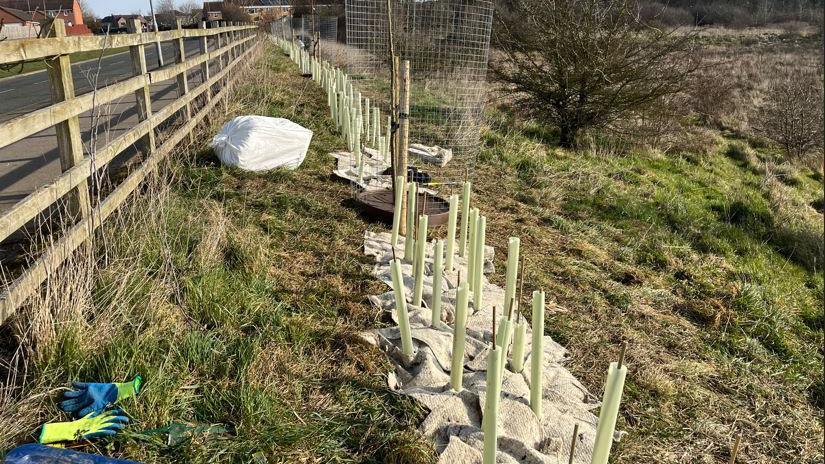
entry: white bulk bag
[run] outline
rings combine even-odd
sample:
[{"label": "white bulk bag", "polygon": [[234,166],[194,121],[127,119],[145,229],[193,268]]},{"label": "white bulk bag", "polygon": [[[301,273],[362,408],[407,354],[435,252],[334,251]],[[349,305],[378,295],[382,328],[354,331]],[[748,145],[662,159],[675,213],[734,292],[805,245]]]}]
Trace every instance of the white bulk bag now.
[{"label": "white bulk bag", "polygon": [[287,119],[258,116],[239,116],[226,123],[212,141],[212,147],[218,157],[224,165],[233,166],[252,171],[262,171],[282,167],[295,170],[304,160],[312,137],[313,132]]}]

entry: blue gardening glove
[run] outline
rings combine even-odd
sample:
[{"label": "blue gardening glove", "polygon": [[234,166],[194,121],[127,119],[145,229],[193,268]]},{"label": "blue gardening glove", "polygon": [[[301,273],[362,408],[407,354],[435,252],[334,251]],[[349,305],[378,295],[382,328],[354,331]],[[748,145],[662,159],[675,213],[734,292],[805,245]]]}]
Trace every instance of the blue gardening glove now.
[{"label": "blue gardening glove", "polygon": [[95,383],[73,382],[74,390],[64,393],[64,400],[59,404],[60,408],[69,413],[73,413],[78,417],[85,417],[89,414],[94,412],[98,413],[103,411],[109,406],[123,400],[138,395],[143,379],[138,375],[133,381],[121,383]]},{"label": "blue gardening glove", "polygon": [[99,414],[92,412],[82,418],[71,422],[49,423],[43,425],[40,436],[38,441],[43,444],[53,443],[63,441],[73,441],[83,439],[88,439],[114,435],[123,428],[125,427],[129,420],[120,410],[116,409]]}]

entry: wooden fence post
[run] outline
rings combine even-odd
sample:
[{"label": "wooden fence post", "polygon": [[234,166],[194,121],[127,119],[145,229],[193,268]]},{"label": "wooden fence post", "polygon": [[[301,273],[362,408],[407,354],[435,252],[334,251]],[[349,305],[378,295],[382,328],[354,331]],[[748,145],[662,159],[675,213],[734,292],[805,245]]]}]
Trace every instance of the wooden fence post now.
[{"label": "wooden fence post", "polygon": [[[177,51],[176,56],[178,64],[184,63],[186,59],[185,40],[184,42],[182,23],[181,19],[177,19],[176,22],[177,30],[180,34],[180,36],[177,40]],[[181,98],[189,92],[188,75],[188,69],[184,69],[177,77],[178,97]],[[192,107],[190,102],[185,105],[184,111],[186,122],[192,119]],[[194,143],[194,136],[190,131],[189,138],[191,143]]]},{"label": "wooden fence post", "polygon": [[[55,126],[62,173],[66,171],[82,161],[84,154],[79,121],[79,116],[73,116]],[[55,104],[75,97],[75,93],[71,67],[71,60],[69,55],[58,55],[48,68],[48,72],[52,103]],[[91,212],[88,184],[87,180],[82,180],[69,195],[69,212],[74,216],[84,218],[89,216]],[[50,35],[58,38],[66,36],[64,19],[54,19]]]},{"label": "wooden fence post", "polygon": [[[135,91],[138,117],[139,121],[143,121],[151,117],[152,113],[150,87],[148,81],[143,87]],[[132,70],[135,76],[147,74],[147,69],[144,45],[129,46],[132,65]],[[138,146],[142,150],[145,159],[155,150],[155,138],[154,127],[141,140]],[[128,32],[132,34],[138,33],[142,33],[142,26],[139,19],[133,19],[128,22]]]},{"label": "wooden fence post", "polygon": [[[205,60],[201,66],[201,75],[203,83],[207,82],[210,78],[209,60]],[[203,36],[200,40],[200,52],[204,55],[208,53],[208,36]],[[205,96],[206,102],[210,102],[212,95],[212,91],[211,87],[206,89]],[[205,21],[201,21],[201,29],[205,30],[207,26]]]},{"label": "wooden fence post", "polygon": [[[217,38],[217,47],[219,50],[223,47],[224,43],[222,30],[224,26],[225,22],[220,20],[218,23],[218,33],[216,34]],[[221,54],[218,58],[219,67],[221,71],[225,68],[224,61],[225,55]]]}]

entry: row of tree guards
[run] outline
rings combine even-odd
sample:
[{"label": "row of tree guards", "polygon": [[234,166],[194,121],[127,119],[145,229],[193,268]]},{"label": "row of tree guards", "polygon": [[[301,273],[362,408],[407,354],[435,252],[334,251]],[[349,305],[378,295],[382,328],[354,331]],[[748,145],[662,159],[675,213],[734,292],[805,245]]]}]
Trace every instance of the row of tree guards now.
[{"label": "row of tree guards", "polygon": [[[405,175],[408,159],[409,63],[394,59],[392,110],[385,127],[381,125],[380,110],[354,90],[347,74],[326,61],[317,59],[293,42],[280,39],[280,45],[307,77],[311,77],[326,90],[331,117],[358,162],[359,177],[363,176],[363,148],[368,142],[392,162],[394,207],[391,239],[394,258],[390,265],[403,354],[411,360],[414,350],[401,263],[402,259],[412,264],[414,284],[411,305],[422,307],[428,228],[428,217],[417,204],[418,184]],[[471,206],[472,182],[464,181],[461,195],[454,194],[450,197],[446,240],[436,240],[433,259],[433,298],[430,303],[433,326],[443,325],[441,311],[444,272],[456,270],[456,255],[467,259],[467,266],[458,272],[458,283],[453,328],[453,344],[451,364],[451,387],[457,392],[462,391],[467,317],[471,301],[473,310],[481,309],[483,302],[483,280],[487,219],[478,208]],[[498,322],[494,308],[486,377],[487,387],[482,427],[484,434],[483,464],[495,464],[498,436],[498,413],[503,373],[509,362],[511,372],[520,373],[524,368],[527,326],[517,306],[516,289],[520,259],[520,238],[511,236],[508,245],[505,294],[506,309]],[[606,464],[611,448],[627,370],[623,364],[624,346],[618,361],[610,363],[591,464]],[[545,291],[534,291],[532,298],[532,322],[530,407],[538,417],[542,418],[543,354]],[[400,235],[405,237],[402,258],[395,257]],[[576,441],[575,434],[569,457],[572,464]],[[368,115],[372,115],[372,124],[363,124]]]},{"label": "row of tree guards", "polygon": [[[406,171],[409,142],[409,63],[393,59],[392,111],[383,122],[379,108],[355,91],[346,73],[327,62],[312,56],[294,42],[278,39],[281,47],[299,67],[303,75],[313,78],[327,92],[330,116],[355,156],[360,179],[364,171],[363,149],[369,144],[392,164],[394,203],[391,240],[393,252],[391,275],[401,338],[401,349],[406,358],[413,359],[414,351],[401,264],[402,260],[412,264],[413,292],[410,304],[422,307],[428,228],[428,217],[418,205],[418,183],[409,180]],[[477,207],[471,206],[472,184],[465,180],[461,194],[450,195],[446,240],[435,241],[432,272],[433,288],[431,323],[443,329],[441,309],[444,273],[458,270],[458,282],[453,328],[453,340],[450,383],[454,392],[462,391],[467,318],[471,302],[474,312],[483,305],[483,275],[487,220]],[[518,309],[518,301],[522,300],[524,278],[519,237],[509,237],[504,301],[506,305],[499,321],[494,307],[486,377],[487,388],[482,427],[484,435],[483,464],[493,464],[497,453],[499,404],[504,368],[519,374],[525,368],[527,326]],[[611,450],[627,369],[623,362],[626,346],[622,345],[618,361],[610,363],[600,411],[591,464],[606,464]],[[542,419],[543,351],[545,292],[536,290],[532,296],[532,332],[530,364],[530,408]],[[569,463],[573,464],[578,432],[576,424],[569,454]],[[738,435],[728,463],[735,463],[741,441]],[[400,235],[405,237],[402,258],[396,257]],[[464,269],[456,269],[456,255],[467,259]],[[521,275],[520,296],[516,300],[516,285]],[[518,272],[519,262],[523,272]]]}]

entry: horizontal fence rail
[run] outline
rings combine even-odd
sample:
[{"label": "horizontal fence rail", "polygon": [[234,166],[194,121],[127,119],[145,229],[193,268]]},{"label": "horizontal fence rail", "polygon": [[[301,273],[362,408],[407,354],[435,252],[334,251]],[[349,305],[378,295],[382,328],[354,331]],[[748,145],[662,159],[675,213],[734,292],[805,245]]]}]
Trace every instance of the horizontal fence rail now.
[{"label": "horizontal fence rail", "polygon": [[[0,324],[12,316],[73,253],[91,238],[96,229],[121,205],[155,167],[183,141],[221,100],[229,94],[232,71],[258,49],[257,26],[248,24],[231,24],[207,29],[203,22],[200,29],[183,29],[179,23],[177,29],[158,33],[142,33],[89,37],[66,37],[64,21],[55,19],[48,38],[0,41],[0,64],[44,58],[52,60],[48,72],[53,104],[0,123],[0,149],[52,127],[56,129],[62,173],[58,178],[38,188],[0,216],[0,241],[5,240],[56,203],[67,200],[78,219],[32,262],[20,276],[6,286],[0,296]],[[128,46],[135,76],[75,97],[69,54]],[[79,116],[97,107],[131,94],[135,95],[139,123],[95,151],[94,157],[84,155],[79,123]],[[141,164],[93,208],[89,199],[89,178],[127,149],[138,144],[144,154]],[[177,64],[147,72],[144,46],[153,45],[158,41],[177,41]],[[177,80],[178,98],[157,111],[152,112],[150,84],[172,79]],[[178,113],[183,113],[183,123],[170,134],[165,134],[160,146],[155,146],[155,129]],[[183,40],[192,37],[200,38],[200,54],[186,59]],[[193,69],[200,73],[201,83],[195,88],[189,88],[188,73]],[[196,99],[206,101],[196,112],[192,111]],[[133,22],[129,24],[129,31],[140,31],[140,24]],[[209,37],[216,38],[217,48],[209,50]],[[212,62],[217,63],[217,69],[209,70]]]}]

